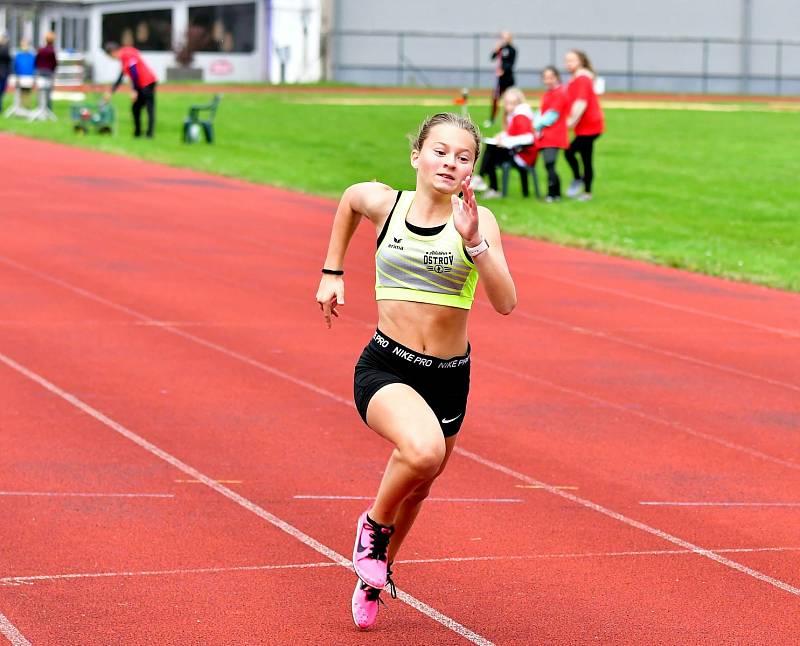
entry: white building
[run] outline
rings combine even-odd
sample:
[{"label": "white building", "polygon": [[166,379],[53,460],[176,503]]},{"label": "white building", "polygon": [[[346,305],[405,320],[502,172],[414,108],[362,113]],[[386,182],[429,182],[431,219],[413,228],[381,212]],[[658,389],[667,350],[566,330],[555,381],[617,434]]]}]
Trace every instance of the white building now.
[{"label": "white building", "polygon": [[0,0],[0,32],[7,31],[13,48],[19,47],[21,39],[26,39],[35,46],[40,45],[45,32],[54,30],[61,59],[85,59],[91,81],[105,83],[113,80],[119,75],[119,63],[105,55],[102,45],[110,40],[137,47],[160,80],[167,80],[168,68],[177,67],[175,52],[188,40],[195,51],[191,67],[202,71],[202,79],[208,82],[257,81],[313,82],[319,80],[322,71],[320,61],[320,36],[323,0],[40,0]]}]

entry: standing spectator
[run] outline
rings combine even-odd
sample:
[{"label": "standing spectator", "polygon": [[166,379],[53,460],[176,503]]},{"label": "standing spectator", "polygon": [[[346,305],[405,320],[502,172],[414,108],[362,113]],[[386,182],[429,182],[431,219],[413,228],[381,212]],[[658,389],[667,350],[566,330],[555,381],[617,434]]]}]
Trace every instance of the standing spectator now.
[{"label": "standing spectator", "polygon": [[496,79],[495,85],[492,96],[492,102],[490,118],[484,124],[485,127],[491,127],[494,123],[497,114],[498,102],[500,98],[507,89],[514,86],[515,82],[513,72],[513,68],[516,58],[516,50],[512,44],[512,34],[506,30],[501,33],[501,38],[494,49],[491,55],[491,60],[496,61],[496,67],[495,71]]},{"label": "standing spectator", "polygon": [[[526,103],[524,94],[517,87],[511,87],[505,91],[502,98],[505,112],[505,129],[492,141],[488,141],[482,158],[478,175],[473,177],[472,185],[475,190],[485,191],[482,198],[489,199],[500,197],[496,171],[504,162],[511,161],[517,166],[525,168],[535,163],[537,152],[533,145],[534,139],[533,122],[534,114],[530,106]],[[523,193],[527,196],[527,171],[523,175]],[[489,177],[488,191],[483,176]]]},{"label": "standing spectator", "polygon": [[30,104],[30,97],[33,86],[33,82],[35,67],[35,57],[33,53],[30,49],[29,43],[26,39],[22,39],[18,50],[14,57],[13,66],[16,87],[21,90],[20,102],[23,107],[28,107]]},{"label": "standing spectator", "polygon": [[561,84],[560,74],[554,66],[547,66],[542,73],[542,80],[546,90],[542,98],[539,112],[534,116],[534,127],[537,133],[536,146],[541,152],[544,159],[548,177],[548,193],[546,199],[547,203],[561,200],[561,189],[560,180],[556,170],[556,166],[559,150],[569,148],[567,123],[569,103],[566,89]]},{"label": "standing spectator", "polygon": [[132,104],[132,112],[135,126],[134,137],[141,137],[141,114],[142,108],[146,108],[148,119],[146,137],[151,139],[154,135],[155,119],[155,95],[157,80],[155,75],[142,59],[138,49],[131,47],[121,47],[115,42],[107,42],[104,47],[105,52],[111,57],[120,61],[122,66],[120,74],[110,91],[106,93],[107,101],[117,89],[127,73],[137,96]]},{"label": "standing spectator", "polygon": [[[594,142],[604,132],[604,118],[593,85],[595,73],[586,54],[578,50],[570,50],[565,57],[565,64],[572,77],[567,89],[571,105],[567,125],[574,130],[575,136],[565,155],[573,174],[574,178],[567,191],[568,197],[576,197],[583,202],[592,199],[593,163],[592,159]],[[581,172],[577,157],[581,157],[583,168]]]},{"label": "standing spectator", "polygon": [[52,31],[45,34],[45,45],[38,50],[36,55],[34,64],[36,75],[49,80],[49,87],[46,91],[46,96],[47,108],[52,110],[52,95],[55,70],[57,66],[57,62],[56,53],[54,47],[55,35]]},{"label": "standing spectator", "polygon": [[0,114],[2,111],[2,106],[3,98],[6,88],[8,76],[11,70],[12,62],[8,45],[8,39],[5,33],[0,33]]}]

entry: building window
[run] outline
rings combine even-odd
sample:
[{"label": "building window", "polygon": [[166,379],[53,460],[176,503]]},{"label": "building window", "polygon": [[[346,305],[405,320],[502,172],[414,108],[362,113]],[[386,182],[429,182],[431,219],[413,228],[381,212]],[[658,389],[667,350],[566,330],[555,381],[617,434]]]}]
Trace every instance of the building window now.
[{"label": "building window", "polygon": [[123,46],[133,46],[140,50],[159,51],[167,51],[171,49],[172,20],[172,11],[168,9],[120,13],[110,13],[102,15],[102,33],[103,43],[114,41]]},{"label": "building window", "polygon": [[253,52],[255,48],[255,3],[250,3],[212,6],[195,6],[189,8],[189,37],[195,51],[208,52],[231,52],[246,53]]}]

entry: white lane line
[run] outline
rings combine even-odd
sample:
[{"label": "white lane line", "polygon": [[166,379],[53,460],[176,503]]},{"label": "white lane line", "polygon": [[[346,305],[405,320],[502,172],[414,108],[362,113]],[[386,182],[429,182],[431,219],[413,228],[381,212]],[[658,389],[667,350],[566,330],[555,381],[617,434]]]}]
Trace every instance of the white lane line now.
[{"label": "white lane line", "polygon": [[[548,559],[611,558],[637,556],[681,555],[694,554],[694,550],[682,549],[680,550],[650,550],[606,552],[582,552],[523,555],[456,557],[396,560],[396,564],[413,564],[492,561],[512,561]],[[774,547],[770,548],[725,548],[712,550],[717,553],[736,553],[789,552],[800,551],[800,547]]]},{"label": "white lane line", "polygon": [[0,491],[0,496],[19,496],[26,497],[30,496],[37,497],[81,497],[126,498],[175,498],[175,494],[131,493],[95,493],[87,492],[83,493],[79,492],[36,492],[14,491]]},{"label": "white lane line", "polygon": [[[616,513],[601,506],[529,477],[456,446],[455,451],[463,456],[517,478],[528,484],[539,486],[551,493],[558,495],[669,541],[701,554],[726,566],[795,594],[800,593],[798,589],[778,580],[729,560],[654,528]],[[350,400],[247,356],[178,329],[167,327],[160,327],[159,329],[172,333],[212,349],[321,395],[329,398],[350,408],[355,408],[355,404]],[[94,301],[143,320],[156,320],[143,314],[99,296],[84,289],[20,264],[0,255],[1,261]],[[247,502],[253,504],[209,478],[203,476],[208,486],[225,490]],[[344,558],[337,554],[333,553],[337,558]],[[320,548],[330,549],[320,544]],[[334,556],[325,555],[334,560]]]},{"label": "white lane line", "polygon": [[674,429],[691,436],[720,445],[732,450],[741,452],[756,458],[796,470],[800,470],[800,464],[771,455],[749,447],[726,440],[720,437],[699,431],[681,423],[673,421],[646,413],[631,407],[619,404],[575,389],[560,385],[545,379],[502,366],[492,362],[480,359],[472,359],[475,363],[487,366],[497,371],[559,391],[616,410],[635,416],[648,421]]},{"label": "white lane line", "polygon": [[614,511],[599,504],[552,486],[478,455],[456,445],[454,451],[458,454],[473,460],[491,469],[527,483],[541,486],[550,493],[611,518],[631,527],[635,528],[655,536],[732,569],[774,586],[796,596],[800,596],[800,589],[787,583],[724,557],[711,550],[700,547],[690,542]]},{"label": "white lane line", "polygon": [[[514,312],[519,316],[578,334],[602,339],[611,342],[635,348],[644,351],[664,356],[715,370],[758,381],[800,393],[800,386],[767,377],[729,366],[705,360],[678,352],[663,349],[643,343],[627,339],[605,332],[533,314],[520,310]],[[491,306],[481,301],[486,308]]]},{"label": "white lane line", "polygon": [[702,507],[800,507],[800,502],[737,502],[733,501],[723,502],[701,501],[694,502],[692,501],[640,501],[639,505],[656,506]]},{"label": "white lane line", "polygon": [[[468,503],[521,503],[526,502],[522,499],[510,498],[457,498],[435,497],[428,497],[425,502],[445,502]],[[349,496],[327,495],[294,495],[293,498],[301,500],[374,500],[374,496]]]},{"label": "white lane line", "polygon": [[12,646],[31,646],[31,644],[20,632],[7,618],[7,617],[0,612],[0,633],[2,634],[8,639]]},{"label": "white lane line", "polygon": [[658,299],[635,294],[624,290],[588,284],[539,272],[523,271],[519,273],[537,277],[587,290],[610,294],[674,310],[736,324],[776,334],[788,338],[800,338],[800,332],[745,320],[715,313],[687,306],[679,305]]},{"label": "white lane line", "polygon": [[160,570],[111,572],[81,573],[71,573],[48,575],[14,576],[0,577],[0,585],[11,585],[30,584],[40,581],[67,580],[99,578],[159,576],[220,573],[227,573],[251,571],[260,571],[333,567],[339,565],[333,561],[295,564],[241,566]]},{"label": "white lane line", "polygon": [[[44,581],[73,580],[100,578],[164,576],[175,576],[199,574],[212,574],[257,571],[272,571],[337,567],[337,562],[320,562],[274,565],[260,565],[133,571],[80,573],[68,573],[45,575],[33,575],[0,577],[0,585],[12,586],[29,585]],[[396,564],[427,564],[473,562],[487,561],[492,562],[558,559],[607,558],[647,556],[691,555],[695,553],[690,550],[655,550],[557,553],[522,555],[473,556],[408,559],[397,559]],[[800,551],[800,547],[766,547],[764,548],[723,548],[712,550],[717,553],[776,553]]]},{"label": "white lane line", "polygon": [[[108,417],[96,409],[0,352],[0,362],[31,380],[157,457],[194,479],[202,481],[208,487],[263,519],[307,546],[343,567],[352,570],[350,561],[343,556],[287,522],[272,514],[256,504],[194,468]],[[492,642],[474,632],[428,605],[408,594],[398,590],[398,598],[427,616],[468,640],[482,646],[491,646]]]}]

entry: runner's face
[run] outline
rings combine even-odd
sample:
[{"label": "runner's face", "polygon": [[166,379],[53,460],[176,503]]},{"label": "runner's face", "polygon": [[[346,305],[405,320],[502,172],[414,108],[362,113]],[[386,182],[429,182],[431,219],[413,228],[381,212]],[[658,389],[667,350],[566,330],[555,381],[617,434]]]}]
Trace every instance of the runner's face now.
[{"label": "runner's face", "polygon": [[472,173],[475,161],[475,141],[469,132],[459,127],[449,124],[438,124],[431,129],[420,151],[412,151],[412,164],[417,170],[417,186],[428,187],[439,193],[458,194],[461,189],[461,182]]},{"label": "runner's face", "polygon": [[545,70],[542,75],[542,80],[545,86],[549,89],[555,88],[558,83],[557,79],[554,73],[550,70]]}]

